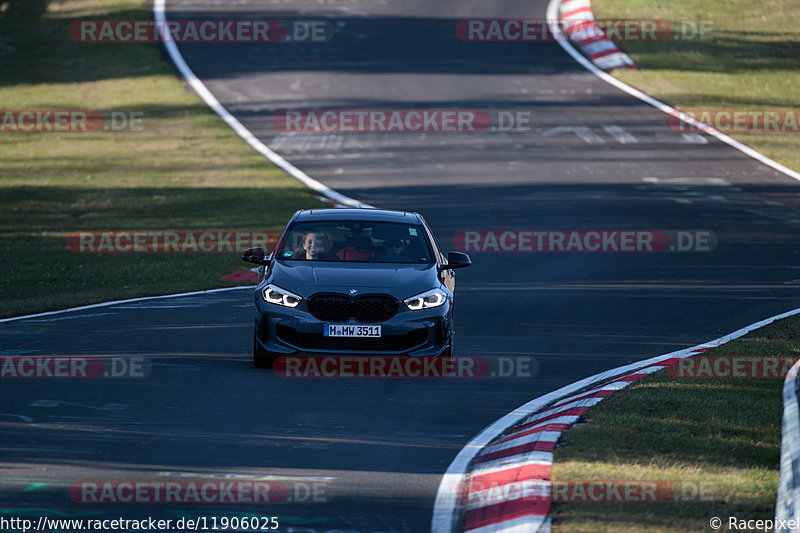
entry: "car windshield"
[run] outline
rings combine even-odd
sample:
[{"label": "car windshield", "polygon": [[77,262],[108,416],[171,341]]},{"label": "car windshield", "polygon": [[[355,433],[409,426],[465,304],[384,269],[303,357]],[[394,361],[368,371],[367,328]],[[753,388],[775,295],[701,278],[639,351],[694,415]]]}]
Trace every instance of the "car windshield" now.
[{"label": "car windshield", "polygon": [[404,223],[365,221],[324,221],[320,222],[300,222],[293,225],[290,230],[278,257],[285,260],[386,263],[430,263],[434,261],[433,253],[421,225]]}]

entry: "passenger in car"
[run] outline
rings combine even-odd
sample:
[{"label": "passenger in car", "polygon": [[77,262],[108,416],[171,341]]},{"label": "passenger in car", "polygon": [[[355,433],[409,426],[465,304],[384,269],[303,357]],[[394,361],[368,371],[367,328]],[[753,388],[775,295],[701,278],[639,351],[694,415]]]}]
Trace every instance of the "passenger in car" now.
[{"label": "passenger in car", "polygon": [[375,252],[370,249],[370,239],[367,237],[352,237],[347,241],[346,245],[335,254],[339,259],[347,261],[367,261],[373,259],[375,256]]}]

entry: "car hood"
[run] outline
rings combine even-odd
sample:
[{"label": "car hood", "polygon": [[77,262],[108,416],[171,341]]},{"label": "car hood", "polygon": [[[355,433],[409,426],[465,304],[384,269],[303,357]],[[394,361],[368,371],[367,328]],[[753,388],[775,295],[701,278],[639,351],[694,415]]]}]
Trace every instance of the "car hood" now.
[{"label": "car hood", "polygon": [[275,261],[266,281],[305,297],[318,292],[339,292],[346,293],[351,289],[357,289],[360,294],[378,292],[391,294],[400,300],[441,285],[438,279],[436,265],[416,264],[352,263],[330,262],[320,262],[316,263],[296,261]]}]

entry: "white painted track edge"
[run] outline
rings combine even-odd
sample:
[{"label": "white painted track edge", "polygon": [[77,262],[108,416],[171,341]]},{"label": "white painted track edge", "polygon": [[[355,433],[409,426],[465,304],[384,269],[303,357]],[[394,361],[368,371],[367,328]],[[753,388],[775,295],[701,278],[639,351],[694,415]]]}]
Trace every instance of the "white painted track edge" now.
[{"label": "white painted track edge", "polygon": [[97,308],[105,307],[122,304],[157,299],[174,298],[186,296],[193,296],[212,293],[246,289],[254,289],[255,285],[252,286],[241,286],[220,288],[180,293],[172,294],[149,296],[103,302],[64,309],[6,318],[0,319],[0,323],[2,323],[54,315]]},{"label": "white painted track edge", "polygon": [[[252,147],[285,172],[311,189],[334,201],[348,206],[370,208],[375,207],[344,195],[332,189],[312,178],[266,146],[259,140],[240,122],[228,112],[191,70],[186,63],[174,42],[163,38],[163,43],[175,65],[198,96],[240,136]],[[164,298],[185,296],[240,289],[249,287],[233,287],[165,295],[153,296],[99,303],[64,309],[0,319],[0,323],[39,317],[125,303],[157,298]],[[166,19],[165,12],[165,0],[153,0],[153,11],[156,22],[164,23]]]},{"label": "white painted track edge", "polygon": [[[700,348],[723,344],[776,320],[800,313],[800,308],[758,322],[713,341],[600,373],[530,401],[491,424],[472,439],[457,455],[442,478],[435,501],[431,527],[432,533],[451,533],[457,521],[455,514],[459,510],[456,490],[465,477],[468,466],[480,450],[507,429],[539,408],[605,379],[610,374],[615,375],[649,365],[669,357],[687,353]],[[562,0],[549,0],[546,17],[556,41],[569,55],[593,74],[608,83],[667,114],[678,115],[680,119],[770,167],[800,182],[800,174],[790,169],[720,132],[620,81],[600,69],[580,53],[568,42],[559,25],[560,15],[559,10]]]},{"label": "white painted track edge", "polygon": [[465,479],[469,465],[480,450],[505,431],[529,415],[559,399],[582,390],[607,379],[651,365],[673,357],[688,356],[700,349],[717,347],[777,320],[800,314],[800,307],[751,324],[716,339],[690,347],[618,367],[593,375],[532,400],[492,423],[471,439],[450,464],[440,483],[435,501],[431,525],[431,533],[455,533],[453,528],[457,521],[456,513],[459,512],[457,489]]},{"label": "white painted track edge", "polygon": [[[243,139],[253,148],[285,172],[311,189],[334,201],[347,206],[356,207],[372,208],[373,206],[359,201],[338,192],[311,177],[268,147],[260,140],[225,108],[194,73],[187,64],[174,41],[167,39],[161,39],[171,59],[186,81],[201,99]],[[155,21],[164,32],[163,25],[166,21],[166,14],[165,10],[166,0],[153,0],[153,10]]]},{"label": "white painted track edge", "polygon": [[800,173],[787,167],[717,130],[689,116],[627,84],[600,69],[573,47],[559,26],[560,15],[559,10],[562,0],[550,0],[547,9],[546,18],[554,39],[571,57],[597,77],[630,95],[658,109],[666,114],[676,116],[701,131],[725,143],[764,164],[800,182]]}]

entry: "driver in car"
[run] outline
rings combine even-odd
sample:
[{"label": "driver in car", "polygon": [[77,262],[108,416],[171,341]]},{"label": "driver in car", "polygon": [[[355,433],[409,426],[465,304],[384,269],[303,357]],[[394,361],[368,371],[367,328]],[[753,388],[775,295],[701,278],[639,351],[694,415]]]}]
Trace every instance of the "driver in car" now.
[{"label": "driver in car", "polygon": [[367,261],[372,259],[375,257],[375,253],[370,249],[370,241],[369,237],[364,236],[353,235],[348,240],[345,247],[344,247],[335,254],[340,259],[346,261]]}]

